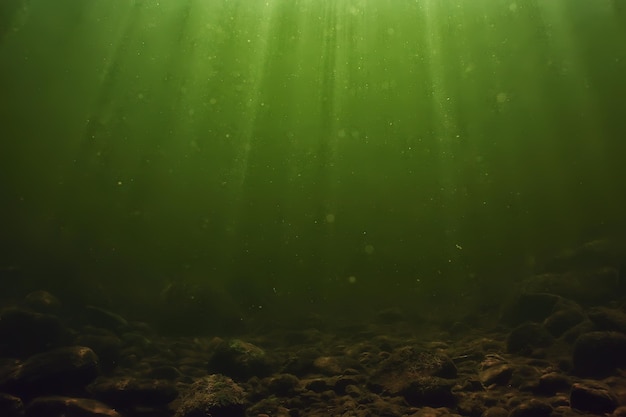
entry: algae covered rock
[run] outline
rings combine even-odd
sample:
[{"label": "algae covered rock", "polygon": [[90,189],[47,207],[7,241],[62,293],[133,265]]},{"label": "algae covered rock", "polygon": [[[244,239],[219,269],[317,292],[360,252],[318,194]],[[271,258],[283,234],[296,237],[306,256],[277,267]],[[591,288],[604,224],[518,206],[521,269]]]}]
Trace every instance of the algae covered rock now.
[{"label": "algae covered rock", "polygon": [[216,417],[230,417],[243,416],[245,409],[245,393],[243,389],[230,378],[219,374],[214,374],[198,380],[191,385],[186,393],[184,393],[177,411],[174,417],[203,417],[207,416]]},{"label": "algae covered rock", "polygon": [[402,396],[410,405],[424,405],[437,407],[454,405],[457,401],[451,390],[458,372],[457,368],[447,355],[439,351],[432,351],[415,346],[404,346],[394,350],[388,358],[383,361],[368,383],[370,390],[392,396]]},{"label": "algae covered rock", "polygon": [[212,357],[210,358],[208,366],[210,372],[225,374],[239,380],[247,379],[253,376],[263,377],[269,375],[271,369],[271,365],[265,351],[256,345],[237,339],[222,341],[217,347]]}]

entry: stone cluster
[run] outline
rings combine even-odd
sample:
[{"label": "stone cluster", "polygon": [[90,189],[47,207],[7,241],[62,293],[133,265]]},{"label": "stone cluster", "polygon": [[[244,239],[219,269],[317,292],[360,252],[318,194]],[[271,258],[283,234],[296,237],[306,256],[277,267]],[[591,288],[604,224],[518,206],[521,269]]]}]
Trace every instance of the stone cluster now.
[{"label": "stone cluster", "polygon": [[[0,416],[9,417],[232,417],[385,416],[432,417],[455,416],[482,417],[562,417],[586,415],[626,416],[626,309],[617,265],[600,256],[601,262],[569,271],[560,259],[558,267],[527,279],[515,299],[505,304],[496,320],[473,318],[451,324],[418,322],[398,309],[381,310],[377,320],[343,325],[319,317],[316,326],[265,326],[263,331],[250,330],[235,337],[203,336],[168,336],[158,333],[147,323],[130,321],[101,307],[67,308],[55,295],[39,290],[3,306],[0,312]],[[609,292],[597,285],[613,286]],[[575,266],[579,258],[569,260]]]}]

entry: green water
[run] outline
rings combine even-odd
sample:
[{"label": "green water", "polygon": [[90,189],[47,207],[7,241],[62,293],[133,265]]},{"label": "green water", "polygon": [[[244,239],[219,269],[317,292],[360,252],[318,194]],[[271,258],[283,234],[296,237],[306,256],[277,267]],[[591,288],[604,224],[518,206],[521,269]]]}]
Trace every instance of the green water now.
[{"label": "green water", "polygon": [[425,298],[456,303],[464,297],[496,296],[555,251],[599,236],[623,234],[626,224],[626,7],[618,0],[123,0],[9,0],[0,9],[0,157],[2,203],[1,266],[18,268],[44,286],[148,300],[159,296],[172,280],[200,287],[218,287],[245,305],[270,305],[281,298],[306,305],[340,300],[358,309],[367,301]]}]

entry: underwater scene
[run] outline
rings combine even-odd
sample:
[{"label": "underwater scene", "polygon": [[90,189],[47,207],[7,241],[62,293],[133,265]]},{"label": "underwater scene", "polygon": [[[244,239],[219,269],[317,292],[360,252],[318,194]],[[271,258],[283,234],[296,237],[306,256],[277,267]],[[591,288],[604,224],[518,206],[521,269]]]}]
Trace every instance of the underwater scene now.
[{"label": "underwater scene", "polygon": [[0,0],[0,417],[305,417],[330,416],[353,417],[517,417],[626,416],[626,0]]}]

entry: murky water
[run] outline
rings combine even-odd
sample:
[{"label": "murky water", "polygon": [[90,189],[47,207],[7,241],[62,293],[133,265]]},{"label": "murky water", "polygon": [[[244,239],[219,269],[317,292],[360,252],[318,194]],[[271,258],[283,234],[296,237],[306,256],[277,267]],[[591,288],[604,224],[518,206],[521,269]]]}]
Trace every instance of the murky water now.
[{"label": "murky water", "polygon": [[358,309],[375,299],[384,304],[427,298],[443,303],[497,296],[553,252],[594,238],[621,235],[625,231],[626,125],[626,9],[617,1],[267,0],[11,1],[0,8],[0,153],[2,204],[2,265],[20,269],[40,282],[90,297],[126,295],[138,304],[180,291],[186,296],[209,289],[248,308],[266,307],[280,299],[303,307],[338,300]]}]

